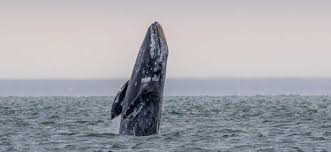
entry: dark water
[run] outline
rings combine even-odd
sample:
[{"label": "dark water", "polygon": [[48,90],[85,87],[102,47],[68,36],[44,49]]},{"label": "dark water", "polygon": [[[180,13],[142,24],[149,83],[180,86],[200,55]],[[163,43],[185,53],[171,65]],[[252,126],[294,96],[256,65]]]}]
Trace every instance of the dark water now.
[{"label": "dark water", "polygon": [[238,152],[257,151],[261,152],[284,151],[291,151],[296,152],[309,151],[324,152],[331,151],[331,97],[327,96],[253,96],[249,97],[241,96],[229,96],[219,97],[200,96],[196,97],[165,97],[162,115],[160,134],[142,137],[122,136],[117,134],[119,120],[110,121],[110,109],[113,97],[0,97],[0,151],[221,151]]}]

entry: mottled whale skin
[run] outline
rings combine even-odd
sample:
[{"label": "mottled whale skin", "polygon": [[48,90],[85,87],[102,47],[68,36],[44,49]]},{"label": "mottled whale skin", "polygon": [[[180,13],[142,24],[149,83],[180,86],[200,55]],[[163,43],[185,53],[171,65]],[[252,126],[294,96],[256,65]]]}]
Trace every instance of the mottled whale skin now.
[{"label": "mottled whale skin", "polygon": [[145,136],[155,134],[159,132],[162,105],[164,84],[165,82],[168,53],[168,49],[166,40],[161,25],[156,22],[149,27],[146,35],[138,54],[130,80],[126,83],[124,85],[115,98],[112,108],[112,119],[121,114],[120,132],[118,133],[125,135]]}]

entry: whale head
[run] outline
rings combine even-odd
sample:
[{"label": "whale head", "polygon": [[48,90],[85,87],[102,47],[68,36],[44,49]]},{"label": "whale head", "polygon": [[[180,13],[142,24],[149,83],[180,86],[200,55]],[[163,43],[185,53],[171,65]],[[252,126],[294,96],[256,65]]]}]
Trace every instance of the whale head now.
[{"label": "whale head", "polygon": [[159,23],[155,22],[149,27],[143,43],[141,47],[136,61],[135,68],[135,72],[133,72],[134,77],[136,78],[135,85],[143,84],[158,83],[163,86],[166,70],[167,61],[168,55],[168,49],[166,40],[161,26]]}]

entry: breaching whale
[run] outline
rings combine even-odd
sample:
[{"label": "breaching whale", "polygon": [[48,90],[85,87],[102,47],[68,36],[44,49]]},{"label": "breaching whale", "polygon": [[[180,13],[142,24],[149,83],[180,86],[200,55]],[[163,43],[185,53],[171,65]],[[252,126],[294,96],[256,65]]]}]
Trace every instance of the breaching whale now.
[{"label": "breaching whale", "polygon": [[131,77],[123,86],[116,96],[111,110],[111,119],[121,115],[120,134],[142,136],[157,134],[159,130],[164,85],[165,81],[168,52],[167,44],[161,25],[156,22],[149,27],[135,62]]}]

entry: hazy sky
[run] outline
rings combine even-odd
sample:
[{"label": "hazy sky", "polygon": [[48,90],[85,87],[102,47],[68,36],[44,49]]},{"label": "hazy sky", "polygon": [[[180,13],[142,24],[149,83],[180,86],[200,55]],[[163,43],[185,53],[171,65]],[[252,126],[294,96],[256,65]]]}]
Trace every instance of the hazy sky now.
[{"label": "hazy sky", "polygon": [[120,0],[116,1],[108,0],[82,0],[78,1],[58,0],[20,0],[0,0],[0,79],[45,78],[80,78],[117,78],[130,76],[139,49],[148,26],[155,21],[160,22],[163,27],[169,46],[167,77],[288,77],[331,77],[331,0],[325,0],[174,0]]}]

